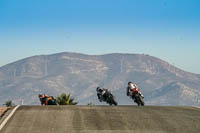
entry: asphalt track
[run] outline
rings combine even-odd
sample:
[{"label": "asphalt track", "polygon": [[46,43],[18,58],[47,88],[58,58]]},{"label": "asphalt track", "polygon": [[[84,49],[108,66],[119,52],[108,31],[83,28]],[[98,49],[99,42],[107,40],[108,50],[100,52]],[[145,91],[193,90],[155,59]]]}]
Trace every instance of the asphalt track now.
[{"label": "asphalt track", "polygon": [[151,106],[142,107],[132,106],[119,106],[115,107],[105,106],[20,106],[2,129],[0,132],[3,133],[40,133],[44,132],[51,133],[200,133],[200,108],[192,107],[173,107]]}]

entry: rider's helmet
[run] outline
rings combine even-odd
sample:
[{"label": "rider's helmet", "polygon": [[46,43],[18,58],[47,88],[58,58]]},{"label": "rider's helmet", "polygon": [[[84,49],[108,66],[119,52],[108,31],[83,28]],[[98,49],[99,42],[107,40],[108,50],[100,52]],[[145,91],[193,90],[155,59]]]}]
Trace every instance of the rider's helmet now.
[{"label": "rider's helmet", "polygon": [[128,82],[128,87],[129,87],[133,88],[134,87],[134,83],[132,82]]},{"label": "rider's helmet", "polygon": [[128,82],[129,87],[132,83],[133,85],[133,82]]},{"label": "rider's helmet", "polygon": [[100,89],[100,87],[97,87],[96,89],[97,93]]},{"label": "rider's helmet", "polygon": [[42,95],[40,94],[38,95],[39,99]]}]

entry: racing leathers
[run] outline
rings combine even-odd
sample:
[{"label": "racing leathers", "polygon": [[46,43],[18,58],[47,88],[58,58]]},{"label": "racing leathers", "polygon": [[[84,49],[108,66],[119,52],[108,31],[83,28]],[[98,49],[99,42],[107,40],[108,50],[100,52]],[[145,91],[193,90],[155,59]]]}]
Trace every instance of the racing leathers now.
[{"label": "racing leathers", "polygon": [[140,93],[142,97],[143,97],[143,96],[140,91],[136,84],[133,84],[132,82],[128,84],[127,91],[127,96],[131,96],[134,97],[135,95],[135,93]]},{"label": "racing leathers", "polygon": [[97,91],[97,96],[100,102],[105,101],[106,101],[107,97],[108,90],[103,88],[101,89],[100,87]]}]

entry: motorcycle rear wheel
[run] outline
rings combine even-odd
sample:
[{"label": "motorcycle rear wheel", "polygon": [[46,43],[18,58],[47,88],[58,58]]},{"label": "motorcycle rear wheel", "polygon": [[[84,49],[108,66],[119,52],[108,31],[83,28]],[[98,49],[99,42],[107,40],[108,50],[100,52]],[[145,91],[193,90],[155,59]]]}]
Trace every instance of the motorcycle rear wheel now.
[{"label": "motorcycle rear wheel", "polygon": [[119,104],[113,99],[112,103],[116,106]]}]

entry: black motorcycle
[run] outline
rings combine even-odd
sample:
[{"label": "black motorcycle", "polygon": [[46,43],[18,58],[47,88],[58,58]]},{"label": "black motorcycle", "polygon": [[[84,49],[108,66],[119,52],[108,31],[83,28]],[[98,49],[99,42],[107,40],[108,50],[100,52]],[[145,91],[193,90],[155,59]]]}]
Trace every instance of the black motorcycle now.
[{"label": "black motorcycle", "polygon": [[104,101],[110,105],[112,106],[113,105],[117,106],[118,103],[116,102],[115,97],[111,94],[112,93],[107,90],[103,90],[102,93],[102,97],[103,101]]}]

